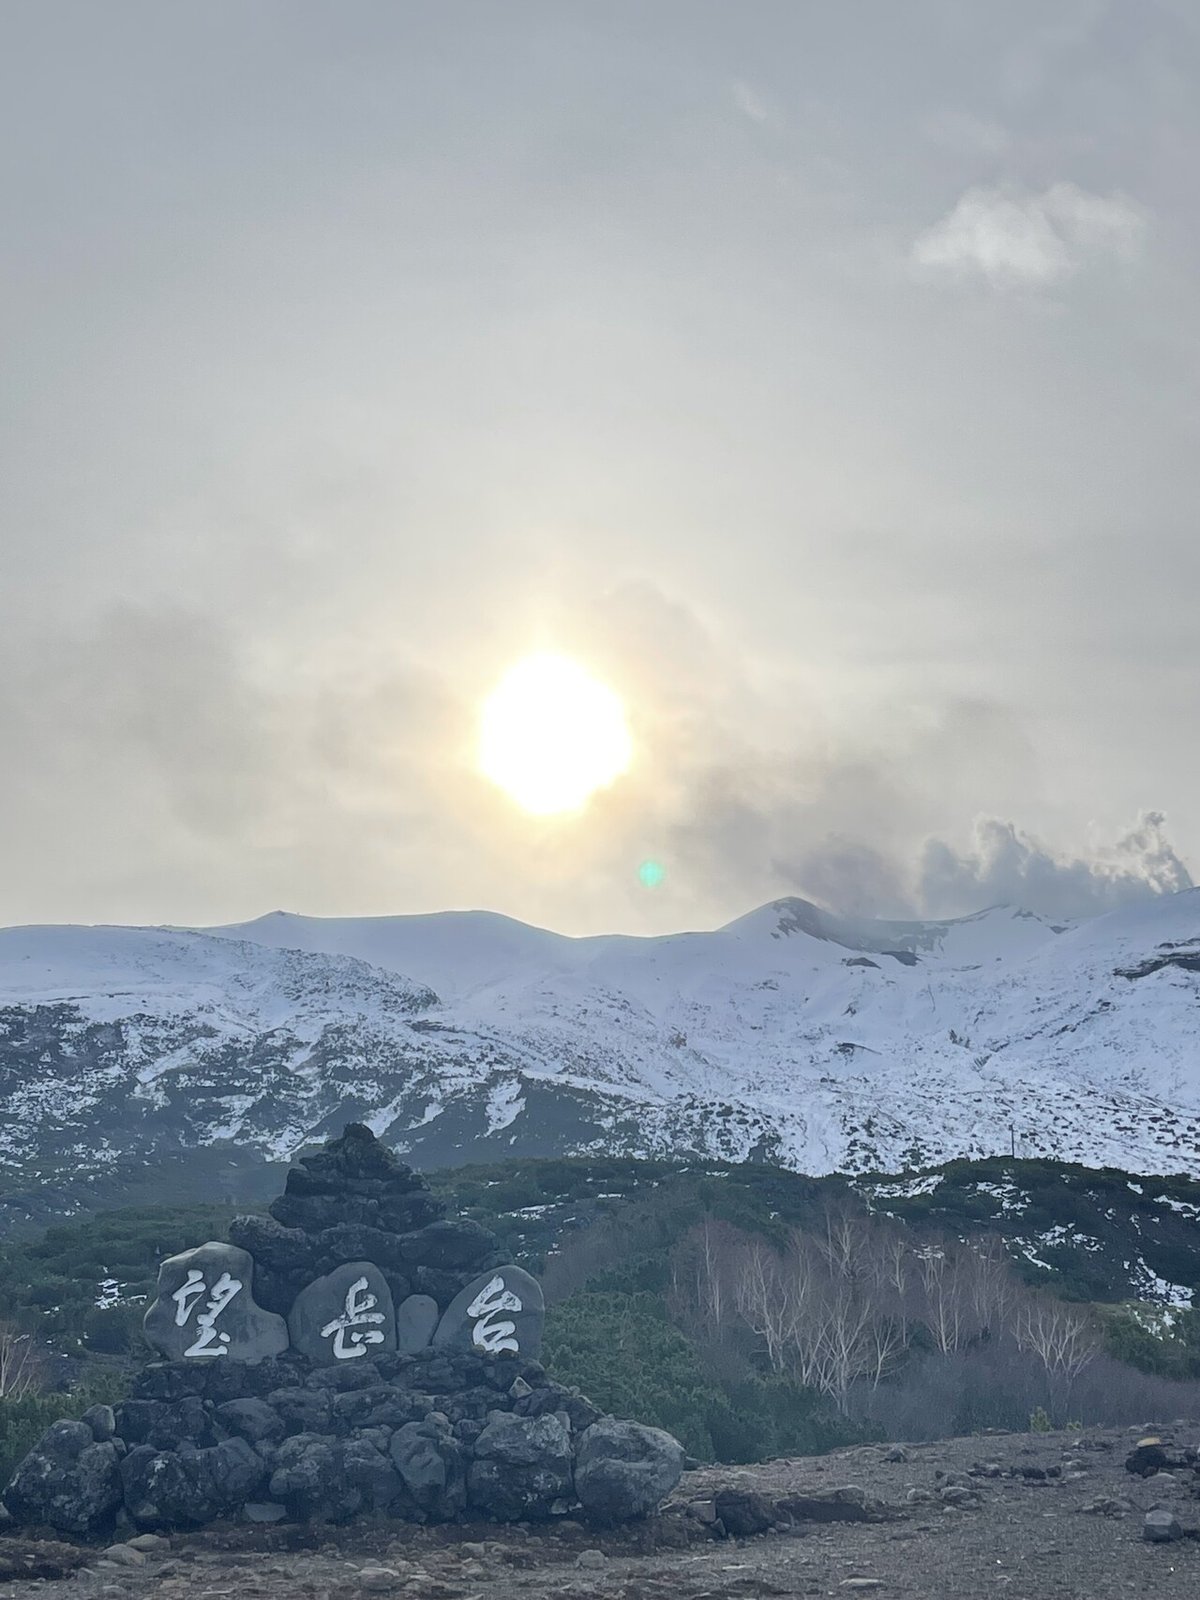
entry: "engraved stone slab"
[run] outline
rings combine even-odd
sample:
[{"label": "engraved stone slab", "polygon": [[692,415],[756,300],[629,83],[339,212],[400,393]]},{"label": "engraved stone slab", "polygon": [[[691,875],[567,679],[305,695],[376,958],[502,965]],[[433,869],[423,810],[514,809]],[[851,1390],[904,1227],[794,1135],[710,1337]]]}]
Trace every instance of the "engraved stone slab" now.
[{"label": "engraved stone slab", "polygon": [[158,1277],[157,1298],[146,1314],[142,1328],[148,1342],[168,1360],[210,1361],[224,1357],[254,1363],[280,1355],[288,1346],[288,1331],[284,1319],[257,1306],[252,1293],[253,1261],[247,1252],[229,1244],[211,1241],[162,1261]]},{"label": "engraved stone slab", "polygon": [[540,1351],[544,1321],[544,1300],[539,1282],[518,1266],[504,1266],[479,1275],[451,1302],[434,1335],[433,1345],[484,1354],[508,1353],[534,1359]]},{"label": "engraved stone slab", "polygon": [[396,1351],[396,1319],[392,1295],[382,1270],[372,1262],[360,1261],[341,1265],[300,1292],[289,1313],[288,1324],[293,1348],[317,1364],[333,1365]]},{"label": "engraved stone slab", "polygon": [[430,1345],[439,1322],[440,1314],[437,1302],[429,1295],[412,1295],[403,1300],[397,1309],[396,1316],[397,1348],[400,1353],[412,1354]]}]

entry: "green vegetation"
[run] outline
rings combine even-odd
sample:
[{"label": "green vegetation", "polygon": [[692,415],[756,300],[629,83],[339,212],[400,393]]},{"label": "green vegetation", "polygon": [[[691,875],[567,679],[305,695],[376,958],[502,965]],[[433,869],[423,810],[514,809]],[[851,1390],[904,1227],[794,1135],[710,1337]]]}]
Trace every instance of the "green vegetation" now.
[{"label": "green vegetation", "polygon": [[[503,1251],[543,1275],[549,1307],[544,1358],[552,1373],[616,1414],[635,1416],[676,1433],[695,1457],[736,1461],[819,1451],[866,1437],[908,1437],[1079,1416],[1101,1421],[1110,1393],[1150,1415],[1159,1401],[1183,1414],[1177,1384],[1200,1379],[1200,1314],[1134,1303],[1130,1262],[1177,1286],[1200,1285],[1200,1185],[1187,1178],[1146,1179],[1043,1160],[960,1161],[925,1175],[808,1178],[760,1163],[671,1162],[601,1157],[493,1163],[429,1175],[450,1210],[472,1216],[498,1232]],[[139,1326],[163,1256],[227,1233],[235,1204],[132,1206],[58,1223],[42,1235],[0,1242],[0,1320],[35,1337],[46,1353],[42,1382],[63,1390],[0,1400],[0,1467],[56,1416],[77,1414],[95,1401],[90,1373],[106,1384],[141,1348]],[[866,1311],[879,1359],[874,1371],[862,1350],[840,1375],[805,1348],[807,1321],[828,1314],[830,1289]],[[1053,1307],[1071,1320],[1074,1355],[1052,1370]],[[801,1280],[815,1283],[817,1299],[798,1313],[788,1299]],[[907,1277],[900,1286],[886,1249],[902,1235]],[[757,1254],[767,1268],[752,1306],[744,1291]],[[840,1263],[830,1220],[838,1218],[849,1245]],[[84,1389],[63,1387],[82,1370]]]},{"label": "green vegetation", "polygon": [[[118,1356],[138,1348],[137,1335],[147,1298],[153,1294],[159,1264],[164,1257],[211,1238],[224,1239],[234,1206],[193,1205],[176,1207],[154,1206],[124,1208],[52,1226],[40,1238],[4,1241],[0,1246],[0,1300],[7,1322],[35,1334],[51,1348],[66,1353],[88,1351]],[[107,1295],[101,1290],[104,1283],[116,1285]]]},{"label": "green vegetation", "polygon": [[127,1387],[124,1376],[116,1371],[99,1369],[66,1391],[29,1394],[18,1398],[0,1397],[0,1485],[6,1484],[18,1464],[40,1437],[54,1422],[64,1418],[78,1418],[93,1405],[104,1403],[113,1404],[123,1398]]},{"label": "green vegetation", "polygon": [[559,1381],[579,1387],[601,1409],[671,1431],[697,1459],[747,1462],[789,1453],[816,1453],[865,1437],[862,1429],[822,1413],[816,1394],[793,1382],[748,1371],[740,1380],[724,1383],[706,1372],[700,1351],[670,1322],[662,1297],[646,1292],[628,1294],[611,1291],[580,1291],[549,1312],[543,1360]]}]

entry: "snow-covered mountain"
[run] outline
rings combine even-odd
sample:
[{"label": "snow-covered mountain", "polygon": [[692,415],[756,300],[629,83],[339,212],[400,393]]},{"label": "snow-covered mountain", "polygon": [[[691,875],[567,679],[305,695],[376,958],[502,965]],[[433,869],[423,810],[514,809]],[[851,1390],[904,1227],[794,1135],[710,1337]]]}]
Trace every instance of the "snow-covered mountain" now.
[{"label": "snow-covered mountain", "polygon": [[1010,1150],[1144,1172],[1200,1172],[1200,890],[1187,890],[1070,926],[1004,906],[948,922],[847,922],[796,898],[778,901],[713,932],[572,939],[482,912],[362,919],[316,919],[275,913],[248,924],[211,930],[39,927],[0,930],[0,1172],[10,1193],[29,1186],[226,1150],[275,1161],[353,1116],[367,1122],[419,1164],[438,1165],[511,1154],[695,1152],[735,1160],[765,1156],[802,1171],[893,1169]]}]

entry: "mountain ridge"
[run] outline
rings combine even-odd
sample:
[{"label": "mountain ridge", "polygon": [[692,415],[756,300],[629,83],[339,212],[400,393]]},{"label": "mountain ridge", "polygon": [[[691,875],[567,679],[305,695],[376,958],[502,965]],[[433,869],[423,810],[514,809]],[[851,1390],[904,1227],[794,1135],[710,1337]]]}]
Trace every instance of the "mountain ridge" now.
[{"label": "mountain ridge", "polygon": [[350,1118],[362,1120],[418,1165],[566,1153],[768,1159],[797,1171],[895,1171],[1016,1150],[1135,1172],[1200,1172],[1200,890],[1187,890],[1070,924],[1003,906],[940,922],[890,922],[843,918],[794,898],[776,900],[714,930],[660,936],[555,934],[494,913],[454,912],[408,917],[313,919],[282,913],[217,929],[39,926],[0,930],[0,1184],[28,1196],[32,1180],[51,1181],[222,1149],[276,1163]]}]

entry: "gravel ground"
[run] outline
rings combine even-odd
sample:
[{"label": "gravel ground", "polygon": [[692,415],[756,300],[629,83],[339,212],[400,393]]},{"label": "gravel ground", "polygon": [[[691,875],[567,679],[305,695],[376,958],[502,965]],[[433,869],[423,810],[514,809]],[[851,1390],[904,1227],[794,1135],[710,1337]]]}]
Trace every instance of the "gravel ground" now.
[{"label": "gravel ground", "polygon": [[[886,1596],[1106,1600],[1147,1594],[1162,1600],[1200,1596],[1200,1477],[1189,1469],[1147,1480],[1126,1473],[1123,1460],[1145,1430],[983,1436],[900,1447],[877,1446],[744,1468],[707,1468],[688,1474],[662,1516],[635,1529],[602,1535],[571,1520],[543,1530],[481,1528],[418,1529],[387,1521],[343,1529],[226,1525],[168,1539],[155,1550],[104,1552],[8,1536],[0,1537],[0,1578],[7,1577],[6,1595],[44,1600],[292,1600],[352,1600],[367,1594],[391,1594],[421,1600],[496,1600],[514,1594],[534,1600],[748,1600],[762,1596],[875,1594]],[[847,1484],[859,1492],[834,1501],[844,1515],[870,1515],[873,1521],[789,1521],[786,1503],[798,1495],[816,1497]],[[711,1520],[721,1506],[768,1513],[775,1527],[748,1537],[715,1537]],[[1143,1541],[1143,1517],[1156,1506],[1176,1513],[1183,1535],[1165,1544]],[[1153,1430],[1170,1449],[1200,1444],[1200,1425],[1180,1423]]]}]

